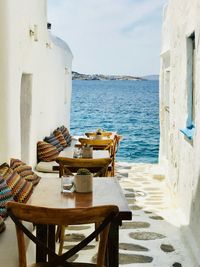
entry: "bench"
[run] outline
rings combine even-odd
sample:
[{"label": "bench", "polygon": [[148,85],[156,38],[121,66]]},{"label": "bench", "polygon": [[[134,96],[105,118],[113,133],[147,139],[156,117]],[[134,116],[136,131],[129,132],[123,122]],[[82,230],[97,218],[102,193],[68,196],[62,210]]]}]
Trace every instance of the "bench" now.
[{"label": "bench", "polygon": [[[6,228],[0,235],[0,266],[3,267],[18,267],[18,248],[16,234],[15,226],[13,221],[8,217],[5,221]],[[45,177],[54,176],[58,176],[58,172],[57,170],[55,174],[53,170],[53,166],[59,165],[54,161],[50,162],[39,162],[36,167],[36,173],[43,177],[41,178],[45,180]],[[28,238],[26,239],[28,264],[29,265],[35,262],[35,247],[33,243],[32,242],[28,242]],[[59,156],[66,156],[73,155],[73,151],[75,144],[76,143],[78,139],[74,138],[72,138],[71,145],[67,147],[62,151],[60,152]],[[31,231],[33,230],[33,225],[31,224],[27,224],[27,228]],[[36,186],[40,186],[39,184]],[[43,174],[40,173],[43,172]]]}]

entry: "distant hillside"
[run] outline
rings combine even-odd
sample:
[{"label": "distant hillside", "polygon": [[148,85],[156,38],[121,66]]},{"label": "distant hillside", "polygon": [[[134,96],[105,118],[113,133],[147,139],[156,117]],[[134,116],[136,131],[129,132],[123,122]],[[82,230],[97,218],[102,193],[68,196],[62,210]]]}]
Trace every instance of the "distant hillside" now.
[{"label": "distant hillside", "polygon": [[141,77],[146,80],[159,80],[159,75],[148,75],[146,76]]},{"label": "distant hillside", "polygon": [[95,74],[88,75],[86,74],[81,74],[77,72],[72,71],[72,79],[75,80],[144,80],[143,78],[139,77],[132,76],[128,75],[111,75]]}]

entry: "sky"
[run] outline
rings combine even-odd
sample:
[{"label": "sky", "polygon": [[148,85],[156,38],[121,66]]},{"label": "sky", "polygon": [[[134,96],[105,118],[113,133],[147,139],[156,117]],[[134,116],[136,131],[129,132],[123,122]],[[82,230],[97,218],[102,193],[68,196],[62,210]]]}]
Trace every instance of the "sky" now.
[{"label": "sky", "polygon": [[48,20],[52,25],[52,33],[65,41],[69,46],[73,54],[73,65],[72,70],[82,73],[91,74],[127,75],[140,76],[154,74],[159,74],[160,55],[161,45],[161,35],[163,7],[167,0],[48,0]]}]

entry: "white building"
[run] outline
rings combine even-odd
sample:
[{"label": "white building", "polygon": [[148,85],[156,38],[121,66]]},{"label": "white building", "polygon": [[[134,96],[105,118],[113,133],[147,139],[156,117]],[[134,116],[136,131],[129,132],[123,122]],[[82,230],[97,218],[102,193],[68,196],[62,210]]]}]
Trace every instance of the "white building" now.
[{"label": "white building", "polygon": [[167,181],[172,193],[174,200],[174,204],[179,206],[184,219],[182,222],[186,225],[183,229],[187,235],[195,253],[193,240],[199,245],[195,248],[200,248],[200,233],[199,229],[200,221],[200,119],[200,42],[200,0],[170,0],[164,11],[161,59],[160,104],[160,123],[161,127],[160,150],[160,163],[164,165],[167,171]]},{"label": "white building", "polygon": [[65,42],[51,35],[51,31],[47,29],[47,0],[0,0],[0,23],[1,27],[0,36],[0,134],[0,162],[9,161],[10,157],[20,158],[29,164],[34,165],[36,161],[36,143],[50,133],[50,131],[63,124],[69,128],[71,89],[71,74],[72,54],[69,48]]}]

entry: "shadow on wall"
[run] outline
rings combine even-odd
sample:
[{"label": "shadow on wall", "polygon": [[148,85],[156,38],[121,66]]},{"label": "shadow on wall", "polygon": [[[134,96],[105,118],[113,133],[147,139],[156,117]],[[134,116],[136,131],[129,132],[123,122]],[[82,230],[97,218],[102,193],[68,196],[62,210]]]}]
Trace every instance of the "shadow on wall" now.
[{"label": "shadow on wall", "polygon": [[22,74],[21,83],[20,104],[20,120],[21,140],[21,157],[22,161],[27,162],[29,163],[30,145],[30,136],[31,122],[32,102],[32,74]]}]

